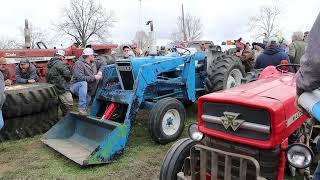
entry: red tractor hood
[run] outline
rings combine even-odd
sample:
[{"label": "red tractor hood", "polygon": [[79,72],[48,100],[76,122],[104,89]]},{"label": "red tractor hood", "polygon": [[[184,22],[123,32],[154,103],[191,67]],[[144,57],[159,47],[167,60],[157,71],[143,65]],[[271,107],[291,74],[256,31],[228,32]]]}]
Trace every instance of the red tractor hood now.
[{"label": "red tractor hood", "polygon": [[[236,87],[206,95],[199,98],[198,108],[199,130],[208,135],[232,141],[250,145],[262,148],[271,148],[278,145],[292,133],[296,128],[296,126],[300,126],[302,122],[307,118],[295,109],[294,101],[296,96],[295,74],[291,73],[277,73],[256,81]],[[269,112],[270,116],[270,131],[271,135],[269,140],[254,140],[223,133],[219,131],[212,130],[205,127],[201,117],[202,113],[202,105],[206,102],[220,103],[229,104],[233,104],[245,107],[248,107]],[[226,111],[228,111],[228,107],[226,107]]]}]

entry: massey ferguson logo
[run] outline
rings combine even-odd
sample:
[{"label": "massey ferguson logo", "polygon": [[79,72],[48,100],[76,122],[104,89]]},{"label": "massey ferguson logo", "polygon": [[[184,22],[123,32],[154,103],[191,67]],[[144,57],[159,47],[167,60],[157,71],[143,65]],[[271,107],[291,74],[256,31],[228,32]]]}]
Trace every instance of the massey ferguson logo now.
[{"label": "massey ferguson logo", "polygon": [[118,70],[121,71],[131,71],[132,69],[132,67],[130,66],[118,66]]},{"label": "massey ferguson logo", "polygon": [[231,128],[234,130],[232,131],[236,131],[244,121],[244,120],[237,119],[237,117],[241,114],[237,113],[229,112],[224,112],[224,117],[220,117],[221,120],[223,125],[226,128],[224,129],[228,129],[231,125]]}]

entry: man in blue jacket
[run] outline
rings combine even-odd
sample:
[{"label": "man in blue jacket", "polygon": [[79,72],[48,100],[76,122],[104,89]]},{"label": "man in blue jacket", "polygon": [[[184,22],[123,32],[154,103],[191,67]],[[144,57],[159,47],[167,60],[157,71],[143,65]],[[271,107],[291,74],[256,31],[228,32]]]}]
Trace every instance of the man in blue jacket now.
[{"label": "man in blue jacket", "polygon": [[257,69],[262,69],[267,67],[268,66],[276,66],[280,64],[281,60],[287,60],[288,64],[290,61],[288,55],[280,50],[279,45],[277,41],[277,38],[273,37],[271,37],[268,42],[268,47],[257,57],[254,68]]}]

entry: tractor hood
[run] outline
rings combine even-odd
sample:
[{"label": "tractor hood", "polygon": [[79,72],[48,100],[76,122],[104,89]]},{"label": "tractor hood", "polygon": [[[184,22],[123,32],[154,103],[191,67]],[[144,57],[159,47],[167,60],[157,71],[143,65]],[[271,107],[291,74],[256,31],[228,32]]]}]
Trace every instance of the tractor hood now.
[{"label": "tractor hood", "polygon": [[[266,149],[269,148],[273,148],[280,144],[285,139],[306,119],[296,108],[294,104],[296,92],[295,74],[291,73],[276,73],[253,82],[229,89],[209,94],[199,98],[198,108],[199,130],[206,134],[223,139],[241,143]],[[233,114],[240,114],[239,118],[248,123],[240,126],[247,129],[231,130],[221,125],[214,125],[211,123],[226,123],[220,119],[230,113]],[[248,124],[252,127],[248,128]],[[235,116],[236,119],[238,115]]]},{"label": "tractor hood", "polygon": [[221,96],[225,99],[237,99],[243,102],[253,101],[257,104],[264,105],[266,98],[271,99],[285,103],[289,100],[291,100],[295,98],[296,91],[295,74],[289,73],[285,74],[275,74],[266,78],[255,81],[251,83],[245,84],[238,87],[233,88],[210,94],[205,96],[211,97],[211,96],[216,98]]}]

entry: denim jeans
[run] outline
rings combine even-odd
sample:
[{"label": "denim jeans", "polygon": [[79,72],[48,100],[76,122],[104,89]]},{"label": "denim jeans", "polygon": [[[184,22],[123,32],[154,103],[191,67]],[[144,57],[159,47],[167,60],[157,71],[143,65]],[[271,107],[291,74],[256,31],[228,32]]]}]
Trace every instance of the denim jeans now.
[{"label": "denim jeans", "polygon": [[3,121],[2,111],[0,109],[0,131],[4,125],[4,119]]},{"label": "denim jeans", "polygon": [[87,104],[90,102],[91,98],[87,93],[88,87],[88,83],[85,81],[80,81],[82,82],[78,82],[71,85],[70,90],[72,93],[79,97],[79,109],[85,109],[87,108]]}]

